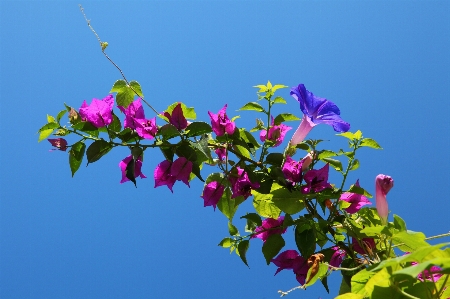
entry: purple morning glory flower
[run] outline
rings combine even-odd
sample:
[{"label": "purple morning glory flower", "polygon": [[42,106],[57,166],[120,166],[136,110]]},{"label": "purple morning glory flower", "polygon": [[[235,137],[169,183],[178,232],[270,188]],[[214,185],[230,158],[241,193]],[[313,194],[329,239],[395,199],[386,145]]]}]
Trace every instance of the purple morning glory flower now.
[{"label": "purple morning glory flower", "polygon": [[389,175],[378,174],[375,181],[376,185],[375,189],[376,197],[376,205],[377,211],[380,217],[383,225],[387,224],[388,212],[389,214],[387,200],[386,198],[387,194],[394,185],[394,181]]},{"label": "purple morning glory flower", "polygon": [[[132,154],[124,159],[119,163],[119,166],[122,172],[122,178],[120,182],[121,184],[125,182],[130,181],[130,179],[127,175],[127,167],[131,167],[128,164],[133,162],[132,159]],[[141,158],[140,156],[135,162],[134,165],[134,177],[135,178],[131,177],[133,179],[138,177],[145,178],[147,177],[141,172],[142,163]],[[135,181],[133,181],[135,184],[136,185]]]},{"label": "purple morning glory flower", "polygon": [[227,104],[225,104],[225,106],[217,113],[219,114],[215,114],[209,111],[208,112],[209,115],[211,120],[212,128],[214,132],[218,137],[222,136],[226,133],[230,135],[234,133],[236,127],[234,122],[231,122],[226,113]]},{"label": "purple morning glory flower", "polygon": [[260,187],[260,184],[256,182],[252,183],[249,178],[247,173],[242,169],[239,167],[237,167],[238,177],[232,176],[228,178],[231,184],[231,188],[233,194],[231,198],[235,198],[242,195],[246,200],[251,194],[251,189],[255,189]]},{"label": "purple morning glory flower", "polygon": [[[347,213],[353,214],[357,212],[365,205],[370,205],[371,203],[368,199],[368,198],[363,195],[354,193],[346,192],[340,196],[340,200],[342,200],[350,203],[351,205],[345,209]],[[360,187],[358,179],[355,184],[358,187]]]},{"label": "purple morning glory flower", "polygon": [[283,141],[287,132],[288,131],[292,129],[292,128],[283,124],[278,125],[274,125],[274,119],[272,116],[272,122],[271,126],[268,131],[263,129],[260,133],[260,140],[264,142],[268,139],[274,143],[273,147],[276,147],[280,145]]},{"label": "purple morning glory flower", "polygon": [[300,108],[304,115],[300,124],[293,136],[290,142],[291,146],[301,143],[315,125],[323,123],[333,126],[334,130],[338,132],[347,132],[350,128],[350,124],[342,120],[340,116],[340,110],[334,103],[324,98],[317,97],[312,93],[307,90],[303,84],[300,84],[296,87],[291,88],[290,95],[296,99],[300,104]]},{"label": "purple morning glory flower", "polygon": [[139,98],[134,101],[126,108],[119,106],[117,107],[125,114],[124,127],[125,128],[136,129],[136,119],[145,119],[145,116],[143,107],[141,103],[141,99]]},{"label": "purple morning glory flower", "polygon": [[[262,221],[262,225],[257,227],[256,226],[255,233],[258,233],[258,234],[253,235],[252,238],[259,238],[263,240],[264,243],[267,240],[270,235],[277,234],[283,234],[286,232],[287,228],[282,229],[284,228],[281,227],[283,224],[284,220],[284,216],[280,216],[278,219],[268,218]],[[276,227],[280,227],[280,228],[274,229]]]},{"label": "purple morning glory flower", "polygon": [[100,100],[94,98],[89,106],[86,102],[87,101],[83,101],[82,105],[80,108],[79,113],[82,119],[91,123],[98,128],[104,127],[110,124],[113,119],[112,115],[112,111],[114,103],[113,95],[107,95],[104,99]]},{"label": "purple morning glory flower", "polygon": [[301,191],[303,194],[307,194],[311,192],[312,191],[313,193],[317,193],[327,188],[332,188],[331,184],[328,181],[329,165],[328,162],[325,166],[318,170],[313,169],[308,171],[304,176],[304,179],[307,185],[302,187]]},{"label": "purple morning glory flower", "polygon": [[214,210],[215,210],[217,204],[224,192],[225,186],[221,185],[220,183],[216,181],[212,181],[206,185],[203,191],[203,193],[201,197],[204,199],[204,207],[209,206],[213,206]]},{"label": "purple morning glory flower", "polygon": [[164,116],[169,120],[169,123],[176,127],[179,131],[183,130],[187,127],[188,123],[183,113],[182,107],[180,102],[173,110],[171,114],[167,113],[169,112],[164,112]]}]

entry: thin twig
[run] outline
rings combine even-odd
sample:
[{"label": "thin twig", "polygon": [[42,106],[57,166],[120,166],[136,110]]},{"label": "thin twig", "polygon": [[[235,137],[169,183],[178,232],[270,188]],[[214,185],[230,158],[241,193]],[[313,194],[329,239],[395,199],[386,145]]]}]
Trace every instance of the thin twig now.
[{"label": "thin twig", "polygon": [[102,42],[99,36],[91,25],[89,20],[88,20],[83,8],[80,3],[79,5],[80,9],[86,21],[88,26],[92,32],[93,32],[100,44],[100,45],[102,52],[107,59],[118,69],[127,85],[138,97],[140,97],[143,102],[149,107],[158,115],[160,114],[144,99],[143,95],[140,95],[129,83],[120,67],[105,53],[105,50],[108,44],[109,43],[103,42]]}]

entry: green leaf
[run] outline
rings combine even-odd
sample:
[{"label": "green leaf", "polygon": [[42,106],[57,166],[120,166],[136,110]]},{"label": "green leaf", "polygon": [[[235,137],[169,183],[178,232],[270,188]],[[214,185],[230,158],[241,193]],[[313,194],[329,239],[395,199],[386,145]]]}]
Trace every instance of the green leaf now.
[{"label": "green leaf", "polygon": [[110,92],[115,92],[117,93],[116,98],[116,102],[118,106],[123,106],[121,107],[127,108],[133,101],[135,94],[131,89],[126,83],[124,80],[117,80],[114,84]]},{"label": "green leaf", "polygon": [[263,254],[266,260],[267,265],[269,265],[271,261],[280,251],[285,245],[285,242],[283,238],[280,234],[272,234],[274,235],[270,235],[264,243],[262,249]]},{"label": "green leaf", "polygon": [[259,89],[258,93],[262,92],[266,92],[267,91],[267,87],[264,85],[257,85],[252,87],[258,88],[259,88]]},{"label": "green leaf", "polygon": [[78,141],[77,143],[73,144],[69,152],[69,163],[73,177],[75,173],[79,168],[80,166],[85,152],[86,146],[83,141]]},{"label": "green leaf", "polygon": [[285,104],[287,103],[285,99],[279,96],[278,96],[274,99],[273,103],[276,104]]},{"label": "green leaf", "polygon": [[97,128],[91,123],[82,121],[78,123],[72,126],[75,130],[79,130],[86,133],[96,137],[98,136],[99,132],[98,128]]},{"label": "green leaf", "polygon": [[341,136],[346,138],[350,140],[351,140],[355,139],[355,135],[353,133],[349,132],[346,132],[342,133],[336,134],[337,136]]},{"label": "green leaf", "polygon": [[207,135],[205,135],[201,137],[199,141],[195,142],[189,140],[189,145],[197,151],[198,151],[207,158],[209,164],[212,164],[213,160],[212,156],[211,155],[211,150],[208,145],[209,136]]},{"label": "green leaf", "polygon": [[358,159],[354,159],[351,165],[349,170],[352,171],[358,169],[360,164]]},{"label": "green leaf", "polygon": [[338,160],[333,159],[329,158],[325,158],[321,160],[323,161],[330,164],[332,167],[338,171],[342,171],[342,163]]},{"label": "green leaf", "polygon": [[267,155],[266,160],[265,162],[271,165],[280,166],[281,168],[284,157],[282,153],[269,153],[271,154]]},{"label": "green leaf", "polygon": [[[109,131],[111,131],[117,133],[121,131],[122,129],[121,123],[119,118],[113,113],[112,116],[113,116],[113,120],[109,126],[108,127]],[[114,137],[116,136],[112,136],[110,137]]]},{"label": "green leaf", "polygon": [[176,127],[171,124],[167,124],[163,126],[158,130],[158,134],[162,136],[163,138],[163,140],[168,140],[175,137],[180,136],[180,132],[178,131]]},{"label": "green leaf", "polygon": [[351,280],[351,289],[353,293],[355,293],[363,295],[365,294],[365,290],[364,288],[366,284],[371,277],[375,275],[375,273],[374,272],[370,272],[366,269],[363,269],[352,277]]},{"label": "green leaf", "polygon": [[429,244],[425,241],[425,237],[424,233],[411,231],[407,230],[409,231],[402,231],[392,236],[392,240],[395,246],[397,244],[399,249],[405,252],[411,252],[421,247],[429,246]]},{"label": "green leaf", "polygon": [[51,122],[53,123],[49,123],[40,128],[38,132],[39,132],[39,137],[38,142],[39,142],[45,139],[51,135],[53,133],[54,129],[59,128],[59,124],[55,123]]},{"label": "green leaf", "polygon": [[261,105],[255,102],[249,102],[239,109],[237,110],[250,110],[260,112],[264,112],[265,110]]},{"label": "green leaf", "polygon": [[313,267],[309,268],[307,275],[306,281],[308,281],[309,282],[305,284],[305,287],[313,285],[317,280],[325,275],[326,275],[327,271],[328,271],[328,267],[326,264],[322,263],[320,263],[318,272],[310,279],[310,275],[312,274]]},{"label": "green leaf", "polygon": [[271,191],[272,197],[272,201],[279,209],[285,213],[293,215],[301,211],[304,207],[304,202],[302,201],[303,195],[300,191],[295,191],[291,192],[285,188],[281,188]]},{"label": "green leaf", "polygon": [[239,205],[240,204],[244,201],[244,197],[243,196],[239,196],[233,199],[231,199],[231,192],[229,188],[226,188],[222,196],[217,205],[217,206],[222,213],[231,221],[233,217],[236,212]]},{"label": "green leaf", "polygon": [[353,186],[352,184],[347,192],[359,194],[364,195],[367,197],[372,198],[372,195],[364,189],[353,184]]},{"label": "green leaf", "polygon": [[231,247],[232,243],[233,243],[231,238],[227,237],[223,239],[218,245],[219,246],[224,247],[222,248],[227,248]]},{"label": "green leaf", "polygon": [[108,142],[102,139],[93,142],[88,148],[86,152],[87,160],[88,160],[88,164],[91,163],[98,161],[101,157],[108,153],[112,148],[111,144]]},{"label": "green leaf", "polygon": [[[167,112],[171,115],[174,109],[180,104],[181,104],[181,107],[184,117],[187,119],[195,120],[196,119],[196,115],[195,111],[193,107],[189,107],[189,109],[184,103],[180,102],[176,102],[170,105],[169,105],[165,112]],[[168,121],[168,120],[163,114],[159,114],[158,117],[159,117]]]},{"label": "green leaf", "polygon": [[260,148],[260,144],[259,144],[251,133],[242,128],[240,129],[239,130],[239,135],[241,139],[245,142],[250,149],[256,149]]},{"label": "green leaf", "polygon": [[230,222],[228,222],[228,226],[229,234],[232,236],[238,235],[239,233],[237,228]]},{"label": "green leaf", "polygon": [[361,230],[360,233],[365,235],[369,237],[376,236],[381,235],[379,234],[384,234],[388,236],[392,235],[391,234],[389,230],[386,226],[368,226]]},{"label": "green leaf", "polygon": [[360,145],[362,147],[368,147],[376,149],[382,149],[382,147],[374,140],[370,138],[363,138]]},{"label": "green leaf", "polygon": [[288,113],[283,113],[285,114],[279,114],[279,115],[275,117],[274,121],[274,125],[278,125],[282,123],[282,122],[289,121],[296,121],[301,119],[292,114]]},{"label": "green leaf", "polygon": [[330,157],[336,156],[338,155],[334,152],[329,150],[324,150],[320,152],[318,156],[318,159],[322,160],[322,159]]},{"label": "green leaf", "polygon": [[262,221],[260,216],[258,214],[254,213],[249,213],[245,215],[240,217],[240,219],[245,219],[249,220],[253,222],[258,226],[260,226],[262,225]]},{"label": "green leaf", "polygon": [[186,135],[188,137],[198,136],[212,132],[212,129],[210,125],[204,122],[191,122],[193,123],[189,124],[185,130],[187,132]]},{"label": "green leaf", "polygon": [[279,89],[286,88],[289,86],[278,84],[276,86],[275,84],[272,88],[272,92],[274,92]]},{"label": "green leaf", "polygon": [[[351,288],[350,287],[347,283],[344,277],[342,277],[341,283],[339,291],[339,295],[340,295],[347,294],[345,293],[351,292]],[[339,298],[342,296],[339,296],[335,298]],[[361,299],[364,297],[360,297]]]},{"label": "green leaf", "polygon": [[50,115],[47,114],[47,122],[50,123],[56,123],[56,121],[54,117]]},{"label": "green leaf", "polygon": [[407,267],[400,270],[396,271],[392,274],[393,276],[398,275],[406,275],[412,277],[410,278],[415,278],[422,272],[427,269],[429,269],[433,266],[435,266],[442,267],[446,265],[450,265],[450,258],[438,258],[419,263],[413,266]]},{"label": "green leaf", "polygon": [[316,239],[314,231],[312,228],[303,229],[303,227],[298,225],[297,224],[295,231],[295,241],[298,248],[300,252],[303,257],[308,257],[312,255],[315,251],[316,245]]},{"label": "green leaf", "polygon": [[[336,297],[334,298],[336,299],[364,299],[365,297],[365,296],[361,294],[347,293],[345,294],[340,295]],[[343,283],[345,283],[344,281]]]},{"label": "green leaf", "polygon": [[250,244],[248,240],[243,240],[245,241],[240,242],[237,249],[238,249],[238,253],[243,262],[249,267],[246,257],[246,253],[249,247],[249,243]]},{"label": "green leaf", "polygon": [[236,144],[235,143],[234,148],[236,151],[237,152],[242,156],[246,158],[251,159],[250,153],[248,149],[245,147],[241,145]]},{"label": "green leaf", "polygon": [[394,226],[397,230],[401,231],[405,231],[407,230],[405,221],[399,216],[395,214],[393,215],[394,221]]},{"label": "green leaf", "polygon": [[272,195],[266,194],[262,194],[252,190],[252,194],[254,195],[253,205],[257,213],[263,217],[277,219],[282,211],[270,200],[271,196]]},{"label": "green leaf", "polygon": [[68,111],[65,109],[61,111],[57,114],[57,115],[56,119],[58,123],[59,123],[61,119]]},{"label": "green leaf", "polygon": [[138,95],[137,96],[142,98],[144,97],[140,84],[136,81],[130,81],[130,85],[132,89],[138,93]]}]

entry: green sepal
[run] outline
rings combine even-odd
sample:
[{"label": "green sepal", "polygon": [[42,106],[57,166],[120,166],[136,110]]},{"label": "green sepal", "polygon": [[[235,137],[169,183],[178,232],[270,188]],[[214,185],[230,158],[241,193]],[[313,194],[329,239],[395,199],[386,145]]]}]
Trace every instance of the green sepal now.
[{"label": "green sepal", "polygon": [[283,114],[279,114],[279,115],[275,117],[274,121],[274,125],[278,125],[282,123],[282,122],[291,121],[296,121],[301,119],[294,115],[289,113],[285,113]]},{"label": "green sepal", "polygon": [[112,148],[111,144],[108,142],[102,139],[94,141],[94,142],[88,147],[86,152],[87,160],[88,160],[87,164],[95,162],[108,153]]},{"label": "green sepal", "polygon": [[262,251],[264,256],[266,260],[267,265],[269,265],[271,261],[280,251],[285,245],[285,242],[283,238],[280,234],[271,234],[264,243],[262,247]]},{"label": "green sepal", "polygon": [[73,177],[75,173],[79,168],[81,164],[85,151],[86,147],[85,143],[82,141],[78,141],[78,142],[72,145],[70,150],[69,153],[69,163]]},{"label": "green sepal", "polygon": [[237,249],[238,255],[239,255],[241,259],[247,267],[249,267],[246,257],[246,253],[249,247],[249,243],[250,244],[248,240],[242,240],[238,245]]},{"label": "green sepal", "polygon": [[237,110],[248,110],[260,112],[265,112],[265,109],[259,104],[255,102],[249,102],[239,109]]}]

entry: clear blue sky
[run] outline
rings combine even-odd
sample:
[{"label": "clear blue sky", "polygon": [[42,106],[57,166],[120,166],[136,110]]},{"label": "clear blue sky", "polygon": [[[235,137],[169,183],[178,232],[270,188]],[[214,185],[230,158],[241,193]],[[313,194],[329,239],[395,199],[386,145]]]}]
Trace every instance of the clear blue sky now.
[{"label": "clear blue sky", "polygon": [[[270,82],[292,86],[302,83],[315,94],[333,101],[340,107],[343,119],[351,123],[352,131],[360,129],[365,136],[376,139],[385,150],[361,150],[361,168],[349,178],[349,185],[359,178],[361,186],[374,194],[374,177],[380,173],[391,175],[396,182],[388,197],[390,210],[404,218],[410,230],[423,231],[429,236],[449,231],[449,179],[450,13],[450,1],[257,1],[187,1],[107,2],[87,1],[81,3],[99,36],[110,44],[107,51],[130,79],[139,81],[148,100],[160,111],[177,100],[196,108],[198,119],[208,121],[207,110],[216,112],[227,102],[229,116],[240,115],[237,126],[251,128],[257,115],[236,110],[247,102],[256,100],[254,85]],[[84,100],[105,97],[120,74],[102,55],[95,37],[88,29],[75,1],[0,1],[0,123],[1,127],[0,240],[0,298],[278,298],[277,290],[296,286],[295,276],[286,270],[274,277],[276,266],[265,266],[260,240],[253,240],[248,254],[249,270],[239,259],[216,245],[227,235],[227,220],[220,212],[204,207],[200,196],[203,185],[197,180],[188,187],[177,182],[173,194],[165,187],[154,189],[152,174],[163,155],[155,151],[145,157],[143,172],[150,178],[138,181],[138,190],[130,183],[120,185],[121,174],[117,163],[128,154],[127,149],[117,150],[86,168],[84,163],[75,177],[71,178],[67,153],[47,151],[52,147],[46,140],[38,144],[36,131],[46,122],[46,113],[54,115],[64,108],[63,102],[78,108]],[[337,150],[346,145],[329,126],[315,127],[310,137],[330,139],[329,148]],[[289,296],[295,298],[333,298],[319,285]],[[300,114],[299,108],[286,89],[280,93],[289,103],[276,111]],[[239,217],[252,209],[250,197],[237,213]],[[331,294],[337,294],[337,280],[330,279]],[[236,220],[236,224],[243,232],[243,223]]]}]

